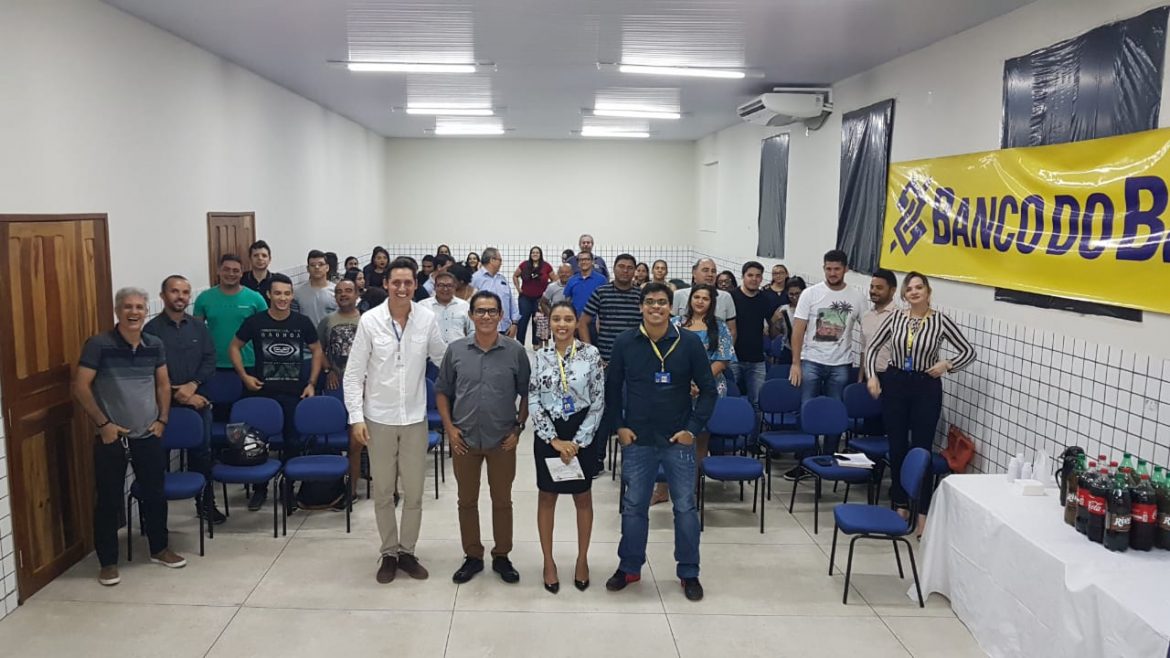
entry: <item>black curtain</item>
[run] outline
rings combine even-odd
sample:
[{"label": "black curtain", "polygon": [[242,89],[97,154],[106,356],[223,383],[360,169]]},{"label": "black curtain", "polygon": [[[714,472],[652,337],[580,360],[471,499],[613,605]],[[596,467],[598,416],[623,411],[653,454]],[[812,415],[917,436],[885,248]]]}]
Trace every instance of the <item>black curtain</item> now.
[{"label": "black curtain", "polygon": [[756,255],[760,257],[779,259],[784,257],[789,150],[789,135],[785,133],[767,138],[762,141],[759,192],[758,241]]},{"label": "black curtain", "polygon": [[843,115],[842,130],[841,175],[837,243],[837,247],[846,253],[851,269],[864,273],[871,273],[878,268],[885,210],[888,171],[894,114],[894,100],[890,99]]},{"label": "black curtain", "polygon": [[[1047,145],[1114,136],[1157,128],[1162,84],[1168,8],[1162,7],[1133,18],[1100,27],[1074,38],[1005,62],[1001,147],[1005,148]],[[996,300],[1141,321],[1141,311],[1000,288],[996,288]]]}]

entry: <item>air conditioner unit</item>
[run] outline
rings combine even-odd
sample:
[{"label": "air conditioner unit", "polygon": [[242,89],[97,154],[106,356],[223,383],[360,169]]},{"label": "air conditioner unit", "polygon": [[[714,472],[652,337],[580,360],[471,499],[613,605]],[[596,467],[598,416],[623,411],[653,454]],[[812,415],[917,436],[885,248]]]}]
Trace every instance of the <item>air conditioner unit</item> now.
[{"label": "air conditioner unit", "polygon": [[827,88],[775,88],[773,92],[765,93],[738,107],[737,112],[740,118],[748,122],[768,126],[782,126],[802,121],[812,129],[819,128],[833,108],[831,90]]}]

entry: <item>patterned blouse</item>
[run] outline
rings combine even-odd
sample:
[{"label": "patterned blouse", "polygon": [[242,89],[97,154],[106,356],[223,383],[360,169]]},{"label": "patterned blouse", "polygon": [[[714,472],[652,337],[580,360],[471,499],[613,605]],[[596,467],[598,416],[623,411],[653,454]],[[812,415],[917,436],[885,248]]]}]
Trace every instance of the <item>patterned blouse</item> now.
[{"label": "patterned blouse", "polygon": [[[716,319],[719,337],[717,350],[711,352],[708,348],[708,338],[706,329],[696,331],[688,328],[686,329],[697,336],[701,341],[707,353],[710,362],[723,361],[734,364],[737,360],[734,350],[734,342],[729,329],[725,321],[721,319]],[[726,382],[723,372],[715,377],[720,398],[725,397],[727,389]],[[681,316],[672,316],[671,321],[674,326],[680,329],[684,329],[683,325],[685,318]]]},{"label": "patterned blouse", "polygon": [[592,441],[604,411],[605,387],[605,374],[597,347],[574,340],[574,347],[570,347],[565,356],[565,370],[575,413],[588,408],[588,412],[575,437],[558,437],[552,419],[564,420],[573,414],[565,414],[563,402],[564,396],[557,353],[553,344],[536,351],[529,386],[529,416],[533,423],[536,436],[548,443],[555,438],[571,440],[582,447],[588,446]]}]

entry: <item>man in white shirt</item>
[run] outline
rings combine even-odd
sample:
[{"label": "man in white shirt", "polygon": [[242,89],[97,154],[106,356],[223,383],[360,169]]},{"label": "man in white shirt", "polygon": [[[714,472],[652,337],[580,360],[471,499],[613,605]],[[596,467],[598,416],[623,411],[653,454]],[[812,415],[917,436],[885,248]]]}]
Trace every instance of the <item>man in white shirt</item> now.
[{"label": "man in white shirt", "polygon": [[841,399],[843,390],[850,380],[850,371],[853,361],[853,338],[862,314],[869,307],[863,292],[848,287],[844,277],[848,270],[846,253],[839,250],[831,250],[825,254],[823,261],[824,281],[810,287],[802,293],[798,302],[793,325],[791,383],[802,390],[802,402],[821,395]]},{"label": "man in white shirt", "polygon": [[[716,301],[716,317],[725,321],[734,340],[737,335],[735,302],[729,292],[719,289]],[[715,286],[718,270],[715,261],[709,258],[704,258],[697,261],[692,270],[692,285],[703,284]],[[690,292],[689,287],[675,291],[673,298],[672,314],[676,316],[685,316]]]},{"label": "man in white shirt", "polygon": [[469,303],[454,296],[456,281],[454,275],[447,271],[439,271],[433,276],[434,288],[434,295],[422,301],[420,305],[431,310],[436,316],[444,342],[448,344],[454,341],[474,333],[474,325],[471,320]]},{"label": "man in white shirt", "polygon": [[[388,301],[363,315],[353,342],[343,380],[343,387],[352,440],[368,449],[374,489],[376,519],[382,541],[380,566],[376,578],[379,583],[390,583],[399,568],[414,579],[426,579],[429,574],[414,555],[420,527],[428,436],[424,374],[428,357],[436,363],[441,362],[446,348],[437,319],[432,311],[412,301],[417,286],[416,267],[410,260],[400,258],[390,264],[387,273]],[[402,511],[401,532],[396,522],[394,499],[396,482],[402,482]]]}]

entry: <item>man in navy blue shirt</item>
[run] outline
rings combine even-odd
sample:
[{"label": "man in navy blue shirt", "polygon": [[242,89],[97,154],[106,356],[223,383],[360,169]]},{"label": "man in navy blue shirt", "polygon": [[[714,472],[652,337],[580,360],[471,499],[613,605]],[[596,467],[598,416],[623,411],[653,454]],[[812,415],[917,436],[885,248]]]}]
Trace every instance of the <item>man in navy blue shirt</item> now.
[{"label": "man in navy blue shirt", "polygon": [[[670,324],[672,290],[664,284],[651,282],[642,291],[642,324],[621,334],[614,342],[607,371],[605,426],[616,427],[622,450],[622,476],[625,487],[622,503],[622,536],[618,551],[620,561],[618,569],[605,585],[615,592],[640,579],[640,570],[645,561],[649,524],[648,510],[659,466],[665,471],[673,503],[677,572],[688,600],[699,601],[704,595],[699,579],[699,517],[694,496],[697,478],[694,442],[712,414],[718,394],[703,342],[693,333],[679,330]],[[692,400],[692,387],[698,395]]]}]

